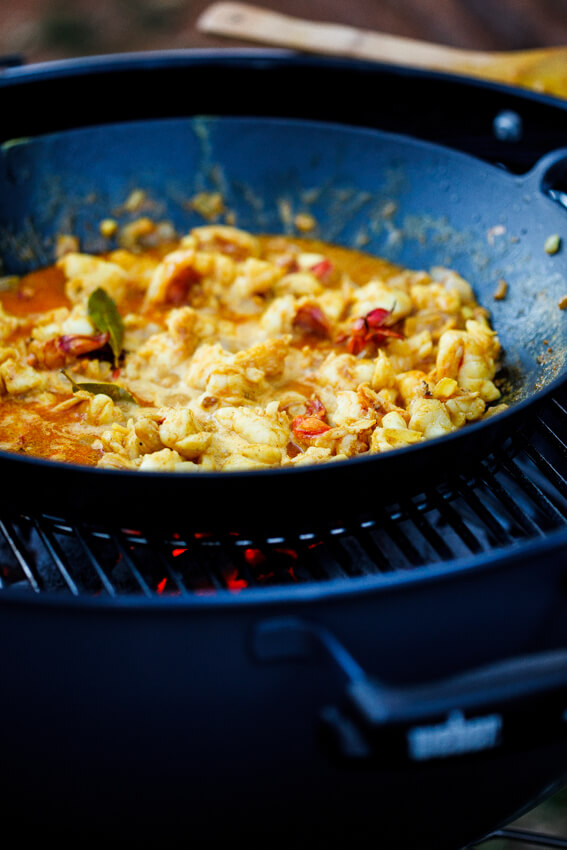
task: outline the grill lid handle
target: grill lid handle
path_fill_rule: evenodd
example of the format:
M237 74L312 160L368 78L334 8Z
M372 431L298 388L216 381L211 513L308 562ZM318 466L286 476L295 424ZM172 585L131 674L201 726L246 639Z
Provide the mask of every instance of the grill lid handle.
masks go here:
M406 687L393 687L366 673L344 646L330 631L318 624L295 618L279 618L259 624L255 636L255 654L263 661L311 657L323 651L341 671L347 682L342 704L324 707L320 714L320 729L325 747L330 754L353 763L376 761L383 765L390 761L399 764L401 760L424 763L450 758L478 756L495 751L516 750L545 744L567 736L567 649L558 649L504 660L435 682Z

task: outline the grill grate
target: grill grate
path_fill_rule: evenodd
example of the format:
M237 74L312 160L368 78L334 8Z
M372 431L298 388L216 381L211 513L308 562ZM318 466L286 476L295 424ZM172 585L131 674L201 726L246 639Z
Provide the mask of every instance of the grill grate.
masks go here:
M513 547L567 526L567 410L567 392L557 394L534 419L492 455L480 462L473 476L454 475L438 487L387 508L378 508L374 519L352 529L334 528L324 535L304 534L294 537L253 540L229 533L221 537L176 534L168 539L155 539L150 530L100 529L87 524L74 526L50 516L4 516L0 521L0 591L25 588L34 593L48 592L74 595L143 596L206 594L224 590L236 592L251 587L320 582L339 578L386 574L402 570L421 570L507 547Z

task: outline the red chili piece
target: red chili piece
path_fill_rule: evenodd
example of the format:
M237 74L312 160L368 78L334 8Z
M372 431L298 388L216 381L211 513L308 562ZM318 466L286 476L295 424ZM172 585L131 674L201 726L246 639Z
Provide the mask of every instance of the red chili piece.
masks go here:
M306 402L306 410L305 414L296 416L292 422L291 427L293 433L296 439L303 440L308 440L330 430L330 427L324 420L327 414L324 406L319 399L314 399Z
M329 337L331 328L328 320L321 308L317 305L311 304L304 304L298 308L293 321L293 326L301 331L322 337Z
M61 351L73 357L90 353L103 347L108 343L110 336L109 332L104 332L94 336L80 335L68 335L60 336L57 340L57 344Z
M44 367L48 369L62 368L68 362L81 355L87 354L102 348L108 343L110 337L108 331L94 336L80 335L64 335L50 339L39 346L35 353L36 360Z
M318 279L324 282L328 281L332 273L333 269L333 264L327 257L311 267L310 268L311 273L315 275Z
M351 334L347 339L347 350L352 354L357 355L369 344L379 345L384 343L389 338L403 339L403 335L389 327L385 323L392 315L391 311L381 308L376 308L364 316L356 318L353 323Z

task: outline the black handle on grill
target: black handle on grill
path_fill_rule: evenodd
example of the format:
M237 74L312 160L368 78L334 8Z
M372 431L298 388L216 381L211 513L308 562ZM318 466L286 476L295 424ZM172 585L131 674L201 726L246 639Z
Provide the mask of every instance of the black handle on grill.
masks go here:
M354 763L378 762L382 765L392 762L426 763L443 759L485 754L497 751L527 749L557 740L567 734L567 650L561 649L505 660L443 680L411 687L393 687L367 674L334 635L320 625L293 618L281 618L260 623L255 636L255 655L265 661L310 655L317 649L325 651L346 677L347 683L342 704L324 707L320 715L320 730L328 753Z

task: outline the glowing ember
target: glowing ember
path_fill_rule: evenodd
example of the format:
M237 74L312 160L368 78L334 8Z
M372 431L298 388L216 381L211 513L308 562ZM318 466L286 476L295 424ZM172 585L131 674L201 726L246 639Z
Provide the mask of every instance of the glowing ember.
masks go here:
M294 549L288 548L279 548L279 547L273 550L279 555L294 561L296 561L298 557L298 553Z
M247 563L252 567L258 567L266 562L266 557L261 550L254 548L247 548L244 552L244 556Z
M239 575L238 571L235 567L234 569L228 570L223 574L228 589L237 592L247 587L249 583Z
M273 547L266 553L256 548L245 548L244 553L244 559L253 572L254 579L261 583L277 582L285 574L294 581L298 581L294 568L299 555L293 548Z

